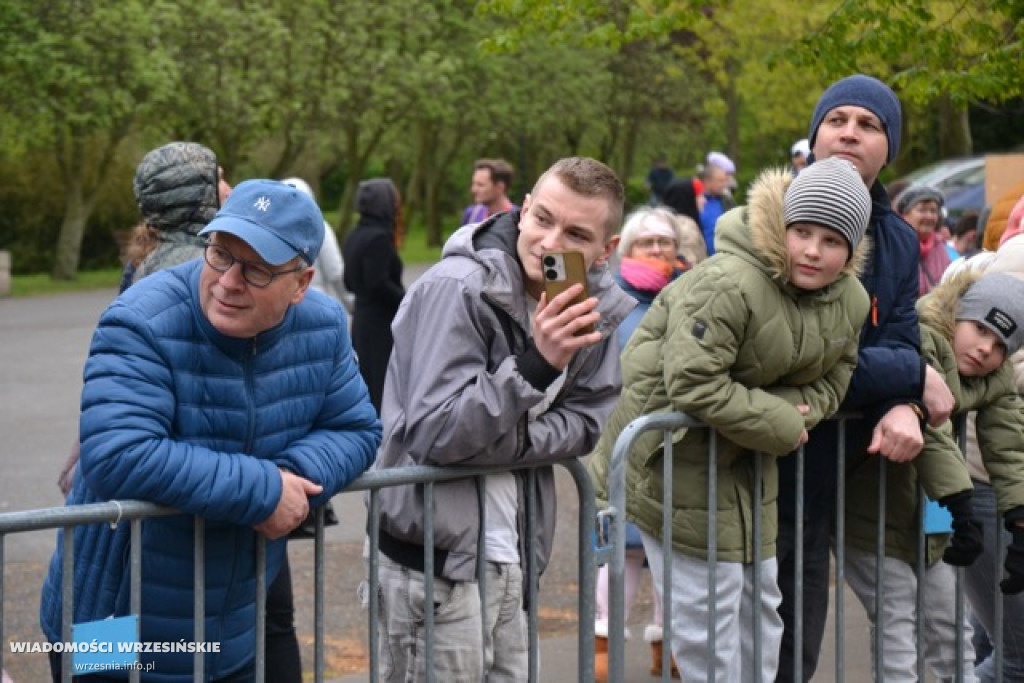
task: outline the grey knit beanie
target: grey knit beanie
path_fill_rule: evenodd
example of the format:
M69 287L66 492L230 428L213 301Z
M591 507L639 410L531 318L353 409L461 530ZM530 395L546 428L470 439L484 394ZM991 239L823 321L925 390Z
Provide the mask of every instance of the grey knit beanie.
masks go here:
M960 299L959 308L955 316L956 321L974 321L983 325L996 334L1006 347L1008 355L1015 353L1024 343L1024 281L1005 273L987 273L973 283Z
M161 231L182 231L195 236L213 217L219 208L218 182L218 165L215 153L201 144L190 142L171 142L147 153L137 167L134 179L134 193L142 218L147 225Z
M785 194L783 212L786 227L800 221L824 226L839 232L848 242L851 256L863 237L871 215L871 198L866 186L853 164L844 159L834 157L813 163L802 171L791 183Z
M812 117L808 136L812 150L818 129L826 114L833 109L840 106L860 106L877 115L883 125L888 143L887 163L891 163L899 152L901 131L901 109L899 100L893 91L886 85L877 79L861 74L857 74L842 79L832 84L823 94L817 104Z
M926 201L933 201L937 203L939 209L941 210L944 205L944 199L943 195L939 190L926 185L911 186L900 193L895 199L895 206L897 213L904 215L916 204Z

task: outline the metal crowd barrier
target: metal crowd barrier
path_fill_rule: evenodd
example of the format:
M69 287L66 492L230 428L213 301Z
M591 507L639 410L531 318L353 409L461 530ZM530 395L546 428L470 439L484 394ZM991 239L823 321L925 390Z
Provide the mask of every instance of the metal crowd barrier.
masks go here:
M625 624L624 609L626 466L630 450L641 435L650 431L663 431L664 479L662 532L664 557L662 585L666 587L662 596L663 629L666 646L671 640L672 482L673 477L672 432L683 429L708 429L704 424L682 413L659 413L641 416L629 424L619 436L613 450L608 478L609 507L598 514L611 520L611 547L607 553L609 560L609 624L608 661L609 681L616 683L626 681L624 643ZM835 631L834 682L846 681L845 604L845 487L846 457L845 422L855 416L841 415L832 419L839 420L837 495L833 543L835 581L833 602ZM796 467L795 591L793 612L796 616L793 657L794 681L803 681L803 647L804 489L804 450L802 446L791 457L797 458ZM885 599L882 577L885 542L885 495L887 459L878 457L880 485L876 558L876 579L875 613L878 619L884 619L882 607ZM956 681L964 681L966 675L963 669L965 599L963 581L964 568L956 568ZM1002 596L998 590L999 571L994 584L996 625L991 635L997 683L1002 682L1003 642ZM709 592L716 591L717 515L711 509L708 521ZM709 441L708 464L708 500L717 500L717 434L712 430ZM880 623L874 634L874 680L884 681L883 630ZM754 604L760 603L761 543L756 539L753 544ZM919 619L916 631L918 680L926 680L923 633ZM763 644L760 621L755 610L751 631L753 635L754 661L760 661ZM715 650L715 603L712 599L709 603L707 638L710 652ZM763 527L762 505L754 505L753 538L760 539ZM670 681L671 647L662 650L662 681ZM923 527L919 534L917 574L923 577L925 536ZM755 458L754 491L762 488L761 458ZM919 615L925 598L923 581L917 581L916 609ZM965 451L966 432L961 421L959 432L961 454ZM705 680L715 680L714 661L710 657ZM754 681L761 681L761 670L753 673ZM1003 554L999 552L997 558L1001 569Z
M594 680L594 603L596 564L592 533L596 515L594 489L585 467L575 457L551 463L488 467L435 467L421 466L366 472L343 492L369 491L369 584L371 597L378 593L379 514L378 490L386 487L410 484L423 486L426 508L431 509L435 483L526 469L527 492L535 491L536 468L553 465L564 467L572 477L579 496L578 647L580 683L587 683ZM179 514L175 510L139 501L113 501L99 504L20 511L0 514L0 568L3 564L6 536L22 532L63 528L64 569L62 622L64 642L71 642L73 599L73 529L80 524L131 523L130 574L130 612L137 615L141 613L141 526L147 518ZM316 515L314 561L314 681L323 682L325 674L324 628L325 583L324 520L322 507ZM255 681L263 683L266 662L265 625L265 541L261 536L257 551L257 616L255 652ZM196 517L194 614L204 614L204 548L203 519ZM530 600L527 620L529 632L529 681L539 681L538 600ZM370 599L368 621L370 668L370 681L379 681L378 642L379 609L377 599ZM428 516L424 545L425 605L433 603L433 521ZM527 495L527 552L536 553L536 500ZM432 610L425 610L426 662L432 659L434 628ZM0 668L4 663L4 576L0 571L0 645ZM524 591L538 589L537 562L532 560L524 580ZM203 681L204 654L195 653L193 681ZM64 683L72 681L72 660L64 655L62 674ZM204 642L204 619L195 619L194 640ZM481 594L485 590L483 563L477 568ZM138 683L141 673L136 668L129 672L129 680ZM477 545L483 558L483 518ZM477 487L481 513L483 486ZM433 671L427 670L427 681L435 681Z

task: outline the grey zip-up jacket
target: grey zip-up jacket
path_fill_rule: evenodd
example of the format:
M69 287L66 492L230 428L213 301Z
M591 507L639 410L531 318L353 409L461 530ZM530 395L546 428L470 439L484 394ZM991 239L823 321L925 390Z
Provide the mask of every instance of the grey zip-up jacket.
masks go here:
M637 303L615 284L607 267L591 270L588 279L589 292L599 299L601 342L578 352L567 368L564 385L548 409L531 422L527 411L544 400L546 384L537 387L523 375L537 353L529 338L528 302L516 249L519 215L515 210L460 229L446 242L441 261L419 278L406 294L392 326L394 341L383 398L384 439L374 467L380 469L414 465L459 466L545 462L588 454L593 449L621 391L621 376L616 328ZM469 478L436 484L434 491L435 574L453 581L475 581L480 517L476 480ZM422 571L424 527L423 486L407 485L382 489L380 496L381 551L396 561ZM555 527L555 487L552 467L542 467L537 472L535 498L540 548L538 572L543 571L549 558ZM520 555L525 560L525 476L518 476Z

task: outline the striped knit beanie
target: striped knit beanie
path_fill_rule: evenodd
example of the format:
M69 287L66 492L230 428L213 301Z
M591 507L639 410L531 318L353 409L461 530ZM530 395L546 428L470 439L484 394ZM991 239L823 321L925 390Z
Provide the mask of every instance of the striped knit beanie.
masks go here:
M791 183L785 194L783 213L786 227L798 222L812 223L830 228L840 233L849 244L851 257L864 235L870 218L872 205L869 193L861 177L854 166L847 160L834 157L813 163L801 172Z

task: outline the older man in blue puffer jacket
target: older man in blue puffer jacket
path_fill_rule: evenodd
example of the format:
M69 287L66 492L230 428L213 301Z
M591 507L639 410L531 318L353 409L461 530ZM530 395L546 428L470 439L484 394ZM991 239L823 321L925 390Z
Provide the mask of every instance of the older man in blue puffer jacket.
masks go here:
M176 508L188 514L147 520L143 526L141 641L148 642L192 641L193 514L205 519L206 642L220 642L219 652L205 655L206 681L250 680L256 641L256 541L261 532L268 538L267 581L276 574L284 554L286 534L302 522L310 507L320 506L370 466L382 431L353 356L344 313L337 302L308 289L324 230L321 212L310 198L285 184L263 180L242 182L201 234L210 236L204 259L156 273L130 288L104 312L94 335L85 370L80 429L82 460L67 501L70 506L114 499L140 499ZM76 528L74 542L74 624L128 614L128 526L89 525ZM62 542L60 536L42 594L41 618L44 633L53 643L62 640L61 619ZM141 663L154 665L144 681L192 681L192 653L143 653Z

